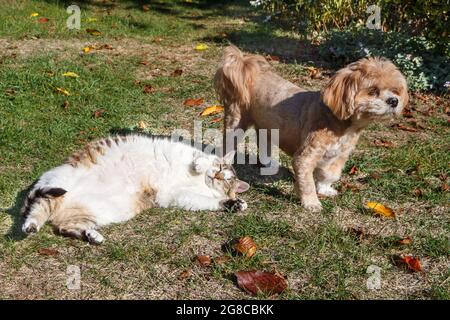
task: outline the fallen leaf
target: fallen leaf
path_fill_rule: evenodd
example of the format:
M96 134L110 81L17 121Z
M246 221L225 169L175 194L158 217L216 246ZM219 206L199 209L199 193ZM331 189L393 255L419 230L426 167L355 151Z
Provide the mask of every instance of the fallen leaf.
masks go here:
M391 126L393 127L391 128L394 128L405 131L412 132L417 132L417 129L412 127L407 126L400 124L395 124Z
M139 64L144 65L149 65L150 63L150 62L146 60L143 60L139 62Z
M197 99L186 99L183 104L185 106L189 107L194 106L198 106L202 104L203 104L204 100L203 98L199 98Z
M450 107L446 106L448 107L445 107L444 112L446 115L450 116Z
M142 130L146 129L147 127L146 123L143 121L139 121L137 127Z
M81 50L85 53L87 53L91 51L91 47L88 46L88 47L81 48L83 49Z
M74 72L66 72L62 74L64 75L63 76L75 78L77 78L80 76Z
M251 237L247 236L246 236L239 239L238 243L235 244L234 249L239 253L245 256L250 258L251 257L256 253L257 247L255 243L253 241Z
M403 109L402 114L404 117L409 118L413 118L414 116L411 109L407 107Z
M185 270L178 275L178 279L180 280L184 280L190 278L190 277L192 274L192 269L189 269Z
M36 13L31 13L31 15L29 16L34 17L39 16L39 13L38 13L34 12Z
M314 67L306 67L307 71L308 69L308 74L311 79L316 79L320 77L321 75L321 74L320 70Z
M361 187L359 185L343 181L342 183L341 181L341 190L345 191L346 190L359 191L361 190Z
M392 148L394 147L394 143L390 141L388 141L381 139L377 139L373 141L374 145L378 147Z
M150 10L150 7L147 5L143 5L142 8L143 11L146 12Z
M38 22L41 23L46 23L50 20L48 18L42 17L38 19Z
M356 166L352 166L350 170L349 171L349 175L353 175L357 173L358 172L358 168Z
M66 99L61 106L63 109L68 109L69 105L69 103Z
M200 116L207 116L209 115L218 113L224 110L224 107L219 105L214 105L206 108L201 112Z
M248 293L255 296L261 293L268 295L278 294L282 292L287 288L287 284L286 280L282 277L273 273L268 272L256 271L239 271L234 273L237 279L237 283L239 287Z
M51 256L55 256L59 254L59 252L57 250L48 248L40 248L38 251L38 252L40 255Z
M419 258L415 258L411 255L407 255L403 256L395 255L394 257L393 255L393 260L396 265L401 268L405 267L409 270L415 272L422 272L423 270Z
M215 123L220 122L223 120L223 117L218 117L213 119L209 122L211 123Z
M221 255L223 256L220 256L214 259L214 264L219 265L223 264L229 261L230 260L229 256L225 255Z
M195 50L199 51L203 51L208 49L209 47L205 44L199 44L195 46Z
M424 191L422 189L418 188L413 191L416 196L418 197L422 197L424 195Z
M97 20L97 18L87 18L87 22L96 22Z
M101 34L101 32L99 30L95 29L87 28L86 31L88 34L95 36L100 36Z
M55 91L64 95L69 96L70 94L68 90L61 88L57 87L56 86Z
M95 118L99 118L103 116L106 111L105 109L99 109L95 111L94 111L92 115Z
M151 40L155 43L159 43L164 39L161 37L156 37Z
M447 183L443 183L441 186L441 190L442 192L446 192L449 191L450 188L448 184Z
M410 237L406 237L401 239L397 242L400 244L404 245L408 245L412 243L412 241Z
M196 257L196 261L203 267L207 267L211 265L212 260L211 260L210 256L206 255L197 255Z
M181 76L183 72L183 70L181 69L177 69L172 72L172 76L177 77L177 76Z
M393 210L392 209L381 204L376 202L368 202L366 205L366 207L373 210L376 214L386 217L390 218L394 218L395 216L395 214Z
M145 85L143 91L143 93L150 94L154 92L156 90L150 85Z

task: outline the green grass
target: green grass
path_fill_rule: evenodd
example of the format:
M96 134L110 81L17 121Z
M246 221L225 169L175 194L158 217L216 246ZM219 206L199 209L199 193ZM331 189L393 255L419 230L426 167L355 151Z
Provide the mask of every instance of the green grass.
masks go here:
M0 0L5 8L0 13L0 43L7 42L0 59L0 298L143 298L147 299L176 298L242 299L250 297L237 288L232 276L235 271L253 269L280 272L287 277L290 286L278 299L449 299L449 264L450 222L447 191L441 189L448 180L450 157L448 150L448 118L443 107L449 98L436 105L436 112L429 117L413 112L426 128L413 134L390 128L388 124L377 124L367 130L346 166L341 182L358 185L358 190L344 189L335 199L323 199L324 210L320 213L305 212L294 195L292 176L288 173L268 181L260 180L254 167L244 166L238 170L243 179L250 181L252 188L243 198L249 203L249 210L239 214L156 209L143 213L127 223L103 228L106 244L98 247L56 235L47 225L36 236L25 238L20 231L21 219L18 212L27 187L45 171L63 161L71 153L89 141L122 130L135 130L140 121L145 121L147 133L168 134L175 128L192 130L193 120L199 120L200 108L183 107L184 99L204 97L204 106L217 103L212 87L212 77L223 47L229 39L246 50L281 56L283 61L272 64L286 78L308 88L321 89L324 81L308 79L304 66L316 64L309 55L296 57L293 47L301 37L297 34L258 23L258 19L245 2L171 1L150 2L150 11L143 11L139 1L116 2L110 7L100 1L90 1L82 5L82 27L78 32L65 28L66 4L62 1ZM222 251L222 244L245 235L252 237L259 249L254 257L246 258ZM424 265L425 273L411 273L395 266L389 258L394 254L418 255ZM65 287L66 269L70 265L81 266L83 290L73 292ZM364 206L367 201L377 201L392 207L397 213L397 219L378 218ZM371 264L382 268L382 289L373 291L366 288L367 269ZM197 266L195 255L229 256L226 263L205 268ZM435 104L435 98L429 94L430 102L412 99L415 109L420 110ZM371 141L381 138L395 142L393 149L375 147ZM114 48L97 50L83 54L83 46L109 44ZM54 257L38 254L40 248L51 248L59 252ZM197 43L208 43L209 49L200 53L194 50ZM221 128L221 123L208 123L214 116L204 120L204 127ZM85 28L97 28L102 34L96 37L86 33ZM412 239L411 245L398 245L398 239L408 236ZM364 237L355 236L351 228L364 228ZM62 75L66 71L76 72L80 78L69 78ZM155 88L153 95L143 93L145 84ZM282 154L282 163L289 168L291 159ZM57 92L55 87L70 91L69 97ZM39 16L50 18L49 23L38 23ZM182 76L171 76L175 69L183 69ZM356 175L347 174L352 166L359 168ZM191 270L190 276L183 279L179 274ZM39 12L38 17L29 17L32 12Z

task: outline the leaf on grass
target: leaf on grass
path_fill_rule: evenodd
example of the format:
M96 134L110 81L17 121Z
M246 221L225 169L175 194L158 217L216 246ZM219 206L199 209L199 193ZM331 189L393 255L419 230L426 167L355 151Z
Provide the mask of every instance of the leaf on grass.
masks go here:
M237 283L239 287L248 293L255 296L261 293L268 295L278 294L282 292L287 288L287 284L286 280L282 277L273 273L268 272L256 271L239 271L234 273L237 279Z
M155 89L150 85L145 85L143 91L143 93L148 94L154 93L155 91Z
M147 60L141 60L139 63L139 64L144 65L148 65L151 63Z
M68 77L77 78L80 76L74 72L66 72L62 74L64 75L62 76Z
M358 168L356 166L352 166L350 170L349 171L349 175L353 175L357 173L358 172Z
M59 252L57 250L48 248L40 248L38 251L38 252L40 255L51 256L55 256L59 254Z
M181 69L177 69L173 71L171 75L175 77L181 76L183 72L183 70Z
M381 139L377 139L373 142L375 146L379 147L392 148L394 147L394 143L393 142Z
M308 69L308 74L311 79L316 79L320 77L321 75L321 74L320 70L314 67L306 67L307 71Z
M199 265L203 267L207 267L211 265L212 260L211 260L210 256L206 255L197 255L196 258L197 263L199 263Z
M221 255L223 256L220 256L216 258L214 258L214 264L219 265L223 264L229 261L230 260L229 256L225 255Z
M447 183L443 183L441 186L441 191L444 192L448 192L450 189L449 185Z
M96 22L97 20L97 18L87 18L87 22Z
M183 104L185 106L190 107L194 106L198 106L202 104L203 104L204 100L203 98L199 98L197 99L186 99Z
M64 95L68 96L70 95L69 91L63 88L55 87L55 91Z
M100 36L101 34L101 32L99 30L90 28L87 28L86 31L88 34L95 36Z
M92 48L89 46L87 47L83 47L82 50L85 54L86 53L90 52Z
M395 128L403 131L413 132L417 132L417 129L412 127L407 126L400 124L395 124L391 126L393 127L391 128Z
M195 50L199 51L203 51L208 49L209 48L208 45L204 44L199 44L195 46Z
M395 216L395 214L393 210L392 209L381 204L376 202L369 202L366 204L367 208L371 209L377 214L386 217L390 218L394 218Z
M422 189L418 188L417 188L413 191L414 193L417 197L422 197L424 195L424 191Z
M39 16L39 13L35 12L33 13L32 14L31 12L30 17L34 17Z
M399 244L404 245L408 245L412 243L412 239L410 237L407 237L403 238L399 240L398 241Z
M44 17L42 17L38 19L38 22L41 23L45 23L49 22L49 19Z
M192 274L192 269L188 269L183 271L178 275L178 279L180 280L184 280L190 278Z
M137 127L137 128L141 130L145 130L147 127L146 123L143 121L139 121Z
M223 117L217 117L213 119L209 122L211 123L215 123L220 122L223 120Z
M200 116L207 116L209 115L218 113L224 110L224 107L220 105L214 105L206 108L201 112Z
M92 115L95 118L99 118L103 116L106 111L105 109L98 109L94 111Z
M399 267L401 268L405 268L405 267L409 270L415 272L422 272L423 270L421 263L419 258L416 258L410 255L401 256L397 255L396 254L393 258L394 263Z
M68 109L69 105L69 103L66 99L61 106L63 109Z
M150 10L150 7L147 5L142 5L142 9L145 13L146 12Z
M250 258L251 257L255 254L257 250L257 246L256 245L253 241L251 237L247 236L246 236L239 239L238 243L235 244L234 249L239 253L245 256Z

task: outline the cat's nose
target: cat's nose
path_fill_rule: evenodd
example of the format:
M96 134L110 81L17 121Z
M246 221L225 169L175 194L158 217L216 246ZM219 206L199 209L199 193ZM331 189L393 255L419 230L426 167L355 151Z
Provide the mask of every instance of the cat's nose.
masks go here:
M387 99L386 102L387 104L393 108L395 108L398 104L398 99L394 97L391 97Z

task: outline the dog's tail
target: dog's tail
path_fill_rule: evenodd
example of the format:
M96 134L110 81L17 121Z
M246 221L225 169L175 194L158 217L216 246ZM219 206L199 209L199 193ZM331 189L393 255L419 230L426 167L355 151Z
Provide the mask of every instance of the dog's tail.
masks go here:
M225 49L223 59L214 77L214 86L221 102L226 106L235 103L242 106L249 106L251 101L251 89L253 81L258 74L270 68L269 64L264 57L257 55L244 56L242 52L236 47L232 45Z

